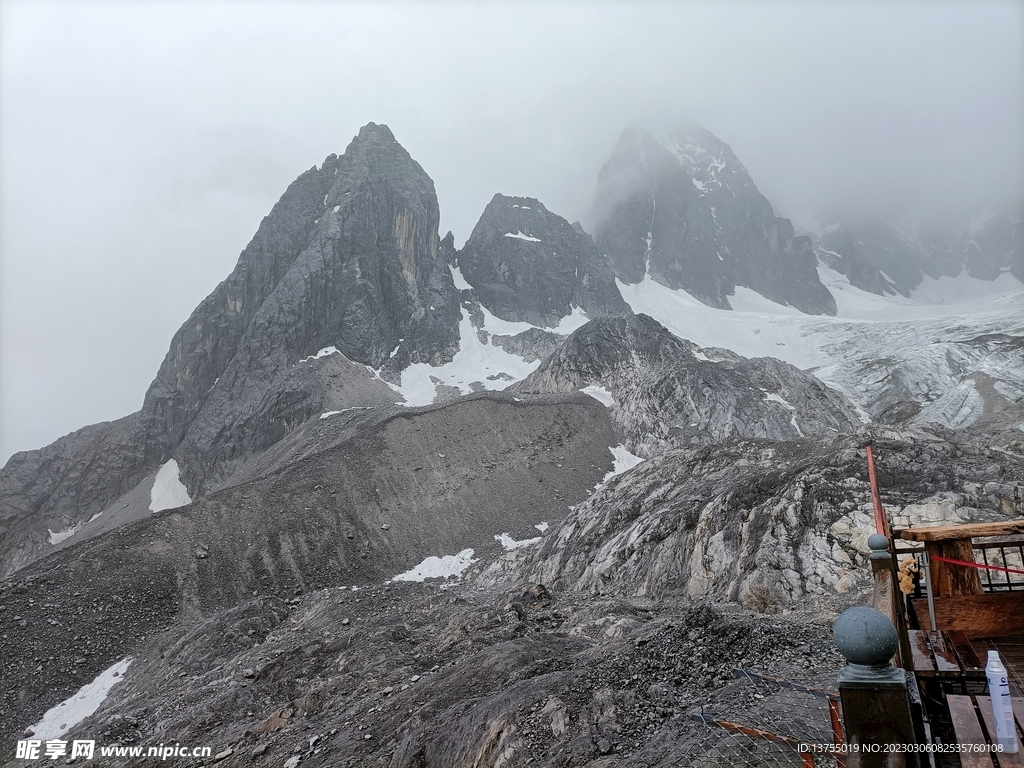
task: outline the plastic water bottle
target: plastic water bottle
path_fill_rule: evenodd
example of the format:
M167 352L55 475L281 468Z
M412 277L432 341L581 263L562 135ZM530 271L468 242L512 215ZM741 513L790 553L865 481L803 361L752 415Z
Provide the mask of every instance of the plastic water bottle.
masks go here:
M986 674L993 711L997 743L1003 753L1017 753L1019 748L1016 732L1008 683L1007 671L1002 663L996 650L989 650L986 668Z

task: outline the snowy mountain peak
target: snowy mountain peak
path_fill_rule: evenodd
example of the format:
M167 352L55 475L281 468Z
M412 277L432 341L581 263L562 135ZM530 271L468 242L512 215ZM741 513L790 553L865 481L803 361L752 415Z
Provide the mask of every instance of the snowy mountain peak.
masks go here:
M690 175L693 185L702 197L713 189L735 185L744 186L752 183L745 169L728 145L700 126L690 123L679 128L663 139L662 144L677 160L682 168Z
M789 220L775 216L772 205L761 195L730 148L706 130L691 124L677 129L661 141L639 127L624 131L609 161L600 171L594 207L596 243L608 256L617 278L631 285L648 278L674 289L682 289L709 306L728 309L736 286L747 286L773 301L815 314L835 312L835 302L817 276L810 239L796 236Z

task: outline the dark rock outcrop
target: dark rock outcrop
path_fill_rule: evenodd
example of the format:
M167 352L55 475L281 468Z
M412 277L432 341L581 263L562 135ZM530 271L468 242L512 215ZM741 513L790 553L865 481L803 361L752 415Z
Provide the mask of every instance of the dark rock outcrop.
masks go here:
M763 437L778 440L793 440L806 434L850 431L861 423L846 398L810 374L772 358L747 359L732 354L708 356L690 342L678 338L654 320L643 314L629 317L594 320L576 331L527 378L509 388L510 392L525 394L577 391L588 386L604 387L614 399L613 416L626 432L628 449L642 456L651 456L673 446L710 442L732 436Z
M458 265L467 282L473 287L483 305L500 319L553 327L577 306L590 317L632 314L617 288L607 260L597 249L590 237L547 209L537 199L496 195L487 206L458 257Z
M835 314L835 300L818 279L810 238L795 235L790 220L775 216L771 204L762 196L732 150L706 130L691 124L677 129L663 142L638 127L625 131L599 177L594 212L597 247L609 257L615 276L627 283L638 283L647 275L670 288L683 289L708 305L726 309L736 286L747 286L773 301L816 314Z
M959 228L950 224L925 226L914 230L903 229L879 219L849 219L831 224L818 237L818 249L824 262L846 275L853 286L878 294L900 294L907 297L927 277L937 279L946 276L954 277L964 272L971 277L983 280L993 280L1008 270L1020 279L1024 272L1024 233L1021 216L1007 209L969 227Z
M565 341L565 337L539 328L534 328L517 334L513 336L495 334L491 336L491 343L503 349L507 352L520 356L527 362L546 358Z

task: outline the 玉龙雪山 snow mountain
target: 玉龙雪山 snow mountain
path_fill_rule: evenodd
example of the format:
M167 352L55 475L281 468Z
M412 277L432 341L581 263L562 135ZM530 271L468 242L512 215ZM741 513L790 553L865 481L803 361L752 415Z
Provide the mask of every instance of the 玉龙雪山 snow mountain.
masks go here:
M837 664L827 618L864 594L871 506L861 448L874 441L888 512L906 524L999 519L1024 513L1024 299L1021 218L1011 207L959 229L906 231L890 223L849 218L805 234L773 209L727 144L692 123L661 135L635 127L625 131L600 170L586 227L532 199L495 192L463 245L439 230L440 208L432 180L385 126L368 123L343 151L299 175L262 222L233 269L180 327L136 414L82 428L41 449L15 454L1 472L3 733L146 744L188 740L213 745L224 764L448 766L491 764L582 765L605 754L652 764L705 749L688 711L711 701L736 704L726 683L737 664L785 674Z

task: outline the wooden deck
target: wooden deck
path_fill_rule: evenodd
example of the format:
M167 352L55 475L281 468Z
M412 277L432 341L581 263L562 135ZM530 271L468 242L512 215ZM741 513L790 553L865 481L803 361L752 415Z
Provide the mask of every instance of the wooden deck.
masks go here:
M1008 679L1011 690L1011 695L1015 697L1024 697L1024 634L1015 636L989 639L975 639L970 642L982 664L984 664L987 657L988 650L993 649L998 651L1001 659L1008 672Z

